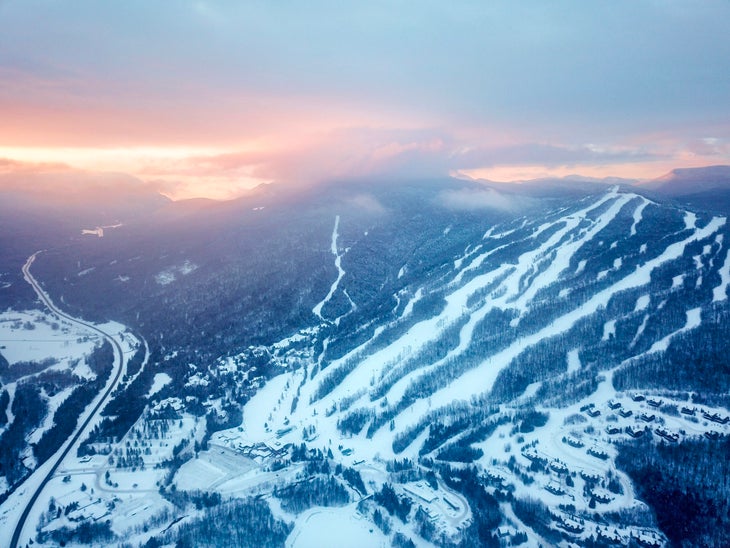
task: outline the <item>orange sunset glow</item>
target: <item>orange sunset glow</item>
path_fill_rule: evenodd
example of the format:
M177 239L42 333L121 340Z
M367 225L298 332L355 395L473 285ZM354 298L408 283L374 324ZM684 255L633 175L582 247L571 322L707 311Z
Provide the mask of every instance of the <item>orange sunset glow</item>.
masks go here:
M730 162L730 122L726 105L729 84L726 76L727 40L709 41L720 24L710 10L668 8L659 15L646 8L629 20L618 9L601 14L602 39L583 24L581 10L560 16L523 7L409 9L376 7L349 10L316 5L302 13L279 6L236 6L213 2L185 2L173 10L149 6L90 6L83 12L58 5L8 2L0 4L0 153L4 172L59 169L129 173L177 199L199 196L227 199L263 182L284 181L295 184L372 175L412 176L453 174L502 181L581 174L590 177L653 178L673 168ZM685 34L660 48L647 40L643 20L659 20L657 37ZM590 60L562 54L573 47L593 52ZM702 56L702 67L685 61Z

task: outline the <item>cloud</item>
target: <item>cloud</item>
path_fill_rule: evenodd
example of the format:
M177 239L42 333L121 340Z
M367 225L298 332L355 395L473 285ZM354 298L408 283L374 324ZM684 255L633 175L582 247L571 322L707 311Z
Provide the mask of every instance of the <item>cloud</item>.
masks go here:
M0 175L7 174L13 174L18 175L22 174L43 173L55 173L69 171L73 169L65 163L55 162L44 162L38 163L28 162L24 162L8 158L0 158Z
M726 1L690 4L620 0L598 6L561 0L547 8L540 2L398 2L337 3L321 0L304 3L276 2L178 2L171 5L133 0L125 3L27 0L2 4L0 66L13 69L0 92L0 112L7 130L1 137L32 141L74 139L111 145L181 139L235 142L237 137L270 131L282 138L299 123L325 129L361 124L364 120L393 121L399 127L425 126L494 128L506 134L516 130L536 141L592 141L600 134L609 140L653 128L727 120L729 37L726 27L730 6Z
M450 209L461 211L472 211L486 209L513 212L521 210L529 206L531 201L527 198L520 196L511 195L491 189L477 189L465 188L463 189L444 191L440 193L436 201L441 205Z
M346 202L350 205L354 207L359 211L371 214L381 214L386 212L386 209L373 195L360 193L351 198L347 199Z
M306 184L338 179L369 176L376 177L387 176L405 178L445 176L457 171L502 165L577 166L599 163L603 164L650 161L665 157L644 148L550 145L538 143L521 143L503 146L482 146L437 129L400 130L372 128L349 128L322 135L308 142L286 148L202 156L198 155L144 167L141 171L148 176L181 176L245 178Z
M18 191L37 196L41 199L52 196L59 196L72 199L93 193L107 193L112 197L116 191L147 194L161 191L161 187L153 182L145 181L125 173L108 173L79 170L64 164L23 162L0 157L0 191Z

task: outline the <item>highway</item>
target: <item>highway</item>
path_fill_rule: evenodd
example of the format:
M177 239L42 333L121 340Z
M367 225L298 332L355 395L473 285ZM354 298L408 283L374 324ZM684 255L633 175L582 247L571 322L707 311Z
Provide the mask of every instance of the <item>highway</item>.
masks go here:
M110 342L114 350L114 362L113 379L107 386L106 390L83 422L77 428L70 440L66 442L65 448L56 453L51 459L55 461L27 502L15 527L9 546L13 548L17 547L26 524L27 519L33 507L43 490L65 458L81 438L89 425L105 403L121 379L124 362L124 354L119 342L110 334L95 326L77 319L59 310L29 271L40 250L29 257L22 269L25 280L31 285L39 298L49 310L61 318L92 331L96 332ZM30 536L26 541L30 542Z

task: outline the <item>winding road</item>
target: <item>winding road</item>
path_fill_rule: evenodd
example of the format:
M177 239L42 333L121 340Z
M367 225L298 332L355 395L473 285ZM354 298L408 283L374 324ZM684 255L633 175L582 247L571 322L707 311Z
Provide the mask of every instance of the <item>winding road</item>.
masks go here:
M58 468L77 443L118 384L124 368L124 353L120 344L112 335L93 325L74 318L58 309L30 272L30 268L41 250L29 257L22 269L25 280L31 285L39 298L51 312L63 319L97 333L109 341L114 350L114 368L112 380L89 414L62 448L50 459L55 461L26 503L15 527L9 546L13 548L17 547L26 525L26 521L34 506L45 487L52 478ZM31 541L29 536L26 542Z

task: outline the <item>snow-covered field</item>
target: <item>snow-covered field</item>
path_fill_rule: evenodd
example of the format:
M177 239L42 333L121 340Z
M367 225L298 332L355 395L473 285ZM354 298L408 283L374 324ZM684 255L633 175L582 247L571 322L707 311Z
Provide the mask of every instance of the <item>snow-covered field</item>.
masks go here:
M71 363L89 354L99 342L99 335L82 328L56 316L42 311L29 311L19 312L8 310L0 314L0 352L7 359L11 366L18 362L41 362L48 359L58 361L58 368L68 369Z
M287 548L340 548L344 543L348 546L354 548L373 548L380 547L385 548L390 546L390 538L385 535L369 520L357 512L356 505L349 505L341 508L314 508L301 515L296 522L295 528L288 538L286 544Z

